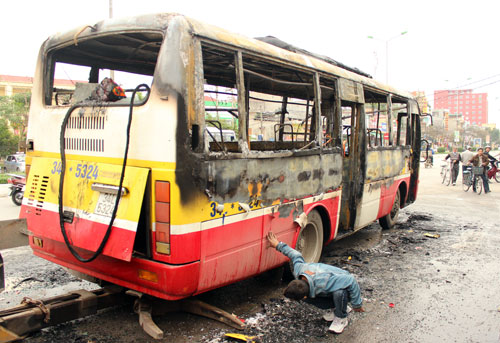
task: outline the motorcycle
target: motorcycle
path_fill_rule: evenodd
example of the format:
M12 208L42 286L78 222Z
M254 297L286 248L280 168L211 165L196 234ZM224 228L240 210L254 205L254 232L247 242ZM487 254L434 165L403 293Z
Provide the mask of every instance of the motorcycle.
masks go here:
M26 178L23 176L10 174L11 177L6 181L10 184L10 192L9 196L10 196L14 204L18 206L21 206L25 189L26 182Z
M490 167L487 172L487 176L489 180L492 179L493 179L498 183L500 183L500 170L498 167L499 161L495 161L495 162L490 163Z
M426 159L425 164L425 168L432 168L433 166L433 158L434 157L430 156Z

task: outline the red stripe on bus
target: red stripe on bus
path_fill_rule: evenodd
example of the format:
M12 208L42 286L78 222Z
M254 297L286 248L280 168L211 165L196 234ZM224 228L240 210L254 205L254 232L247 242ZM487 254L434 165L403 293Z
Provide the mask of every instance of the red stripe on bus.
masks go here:
M95 222L75 216L72 223L65 223L65 227L68 238L70 242L73 246L87 250L89 254L97 250L106 232L108 225ZM35 237L46 238L60 242L64 242L59 223L59 214L48 210L36 212L36 208L23 205L21 212L27 220L29 224L29 229ZM134 243L136 232L120 228L113 226L107 243L102 254L126 261L130 261Z

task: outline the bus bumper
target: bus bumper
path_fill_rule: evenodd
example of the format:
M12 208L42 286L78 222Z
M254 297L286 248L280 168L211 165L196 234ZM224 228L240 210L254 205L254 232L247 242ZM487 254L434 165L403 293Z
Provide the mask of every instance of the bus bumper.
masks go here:
M64 243L48 239L41 240L30 236L29 241L35 255L60 265L76 271L126 288L135 290L149 295L167 300L177 300L188 297L194 294L197 288L199 273L199 261L180 265L165 264L141 258L134 257L128 262L103 255L88 263L81 263L73 257ZM144 279L144 275L149 275L148 280Z

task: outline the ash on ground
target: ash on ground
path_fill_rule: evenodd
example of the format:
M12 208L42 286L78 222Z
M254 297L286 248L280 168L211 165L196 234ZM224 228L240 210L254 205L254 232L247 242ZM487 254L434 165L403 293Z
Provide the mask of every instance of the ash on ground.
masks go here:
M349 313L349 323L343 335L336 335L328 332L329 323L321 319L326 310L332 307L332 302L310 301L290 301L282 295L287 283L282 281L275 283L254 278L240 282L202 294L197 298L235 314L246 321L247 328L239 332L215 321L188 314L179 313L153 318L165 333L165 338L159 342L193 342L216 343L237 342L223 335L232 332L258 337L262 343L287 342L293 343L326 342L338 341L351 330L355 330L357 321L363 322L367 318L374 321L383 321L390 311L395 311L408 295L391 288L392 283L403 282L416 283L421 282L421 263L426 263L446 250L449 243L457 238L449 234L459 230L478 230L474 223L454 223L439 216L416 212L408 216L403 209L399 222L393 230L382 231L378 224L374 224L349 237L334 243L325 248L321 262L344 268L354 275L359 282L366 313ZM57 326L35 334L26 342L44 343L63 340L69 342L154 342L139 326L137 316L130 307L122 306L88 318ZM52 281L41 283L38 280L51 280L51 275L56 279L65 277L55 272L55 274L33 274L36 280L25 282L25 286L46 285ZM432 274L426 274L434 283L445 282ZM11 292L16 290L11 282Z

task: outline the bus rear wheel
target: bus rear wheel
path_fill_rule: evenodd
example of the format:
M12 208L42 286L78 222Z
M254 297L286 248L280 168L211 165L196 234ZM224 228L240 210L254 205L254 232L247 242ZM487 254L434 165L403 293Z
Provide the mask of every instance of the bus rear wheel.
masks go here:
M321 256L323 244L323 225L321 217L317 210L312 210L309 214L307 224L300 230L296 245L296 250L300 252L307 263L315 263L319 261Z
M399 188L396 193L393 205L390 212L385 216L380 218L379 221L380 226L381 225L382 229L389 230L387 229L392 229L395 225L397 221L399 215L400 207L400 193Z

